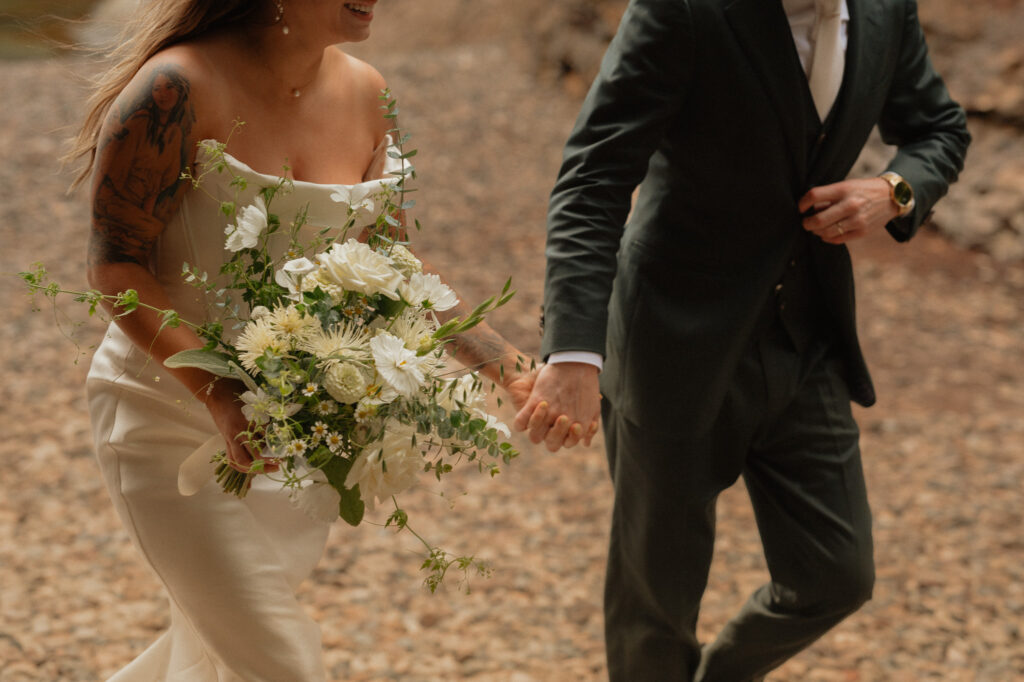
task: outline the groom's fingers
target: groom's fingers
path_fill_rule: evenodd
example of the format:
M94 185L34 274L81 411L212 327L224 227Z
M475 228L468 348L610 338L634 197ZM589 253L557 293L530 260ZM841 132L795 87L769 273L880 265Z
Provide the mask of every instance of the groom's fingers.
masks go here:
M545 401L541 401L536 407L531 414L527 424L528 435L531 441L536 444L542 442L548 431L550 423L548 419L549 404Z
M545 445L549 451L554 452L558 450L562 446L565 441L570 428L570 421L569 417L563 414L556 419L554 424L548 431L544 439Z
M583 444L587 447L591 446L592 439L599 429L599 420L595 419L591 424L585 435L582 440Z
M566 448L572 448L580 442L584 434L583 426L578 422L574 422L568 430L563 446Z

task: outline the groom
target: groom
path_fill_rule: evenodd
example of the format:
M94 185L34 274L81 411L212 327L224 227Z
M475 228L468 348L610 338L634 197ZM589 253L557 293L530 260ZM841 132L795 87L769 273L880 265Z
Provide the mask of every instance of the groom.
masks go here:
M599 410L598 372L604 399L600 404L615 492L605 598L608 665L612 681L710 680L730 682L758 679L820 636L871 597L874 573L869 511L850 400L870 406L876 397L856 336L852 266L845 243L885 228L898 242L910 239L961 169L969 139L963 114L932 67L912 0L635 0L631 1L569 140L549 211L543 352L547 361L515 425L552 449L588 439ZM772 580L754 593L715 641L701 648L694 631L712 554L717 495L742 475L750 493ZM885 175L871 178L845 179L874 125L897 150ZM631 215L631 194L641 184Z

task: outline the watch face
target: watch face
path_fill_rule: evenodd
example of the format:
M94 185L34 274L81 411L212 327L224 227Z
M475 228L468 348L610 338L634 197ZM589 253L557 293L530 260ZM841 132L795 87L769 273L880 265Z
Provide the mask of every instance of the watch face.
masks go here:
M900 181L893 185L893 197L898 204L902 206L905 206L909 204L913 197L913 192L908 182Z

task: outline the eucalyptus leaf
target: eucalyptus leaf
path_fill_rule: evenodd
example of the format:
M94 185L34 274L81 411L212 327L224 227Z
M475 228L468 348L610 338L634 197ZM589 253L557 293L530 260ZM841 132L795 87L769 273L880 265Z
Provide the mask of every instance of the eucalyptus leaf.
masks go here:
M231 363L227 356L218 352L201 349L190 349L176 353L165 360L163 364L167 367L172 369L189 367L201 369L217 376L230 378L235 376Z

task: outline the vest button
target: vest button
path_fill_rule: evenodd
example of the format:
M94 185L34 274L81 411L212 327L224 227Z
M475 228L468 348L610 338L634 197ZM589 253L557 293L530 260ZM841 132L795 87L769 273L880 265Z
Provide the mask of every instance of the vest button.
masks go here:
M826 134L822 131L817 138L817 144L820 144L819 145L824 142L826 138Z

